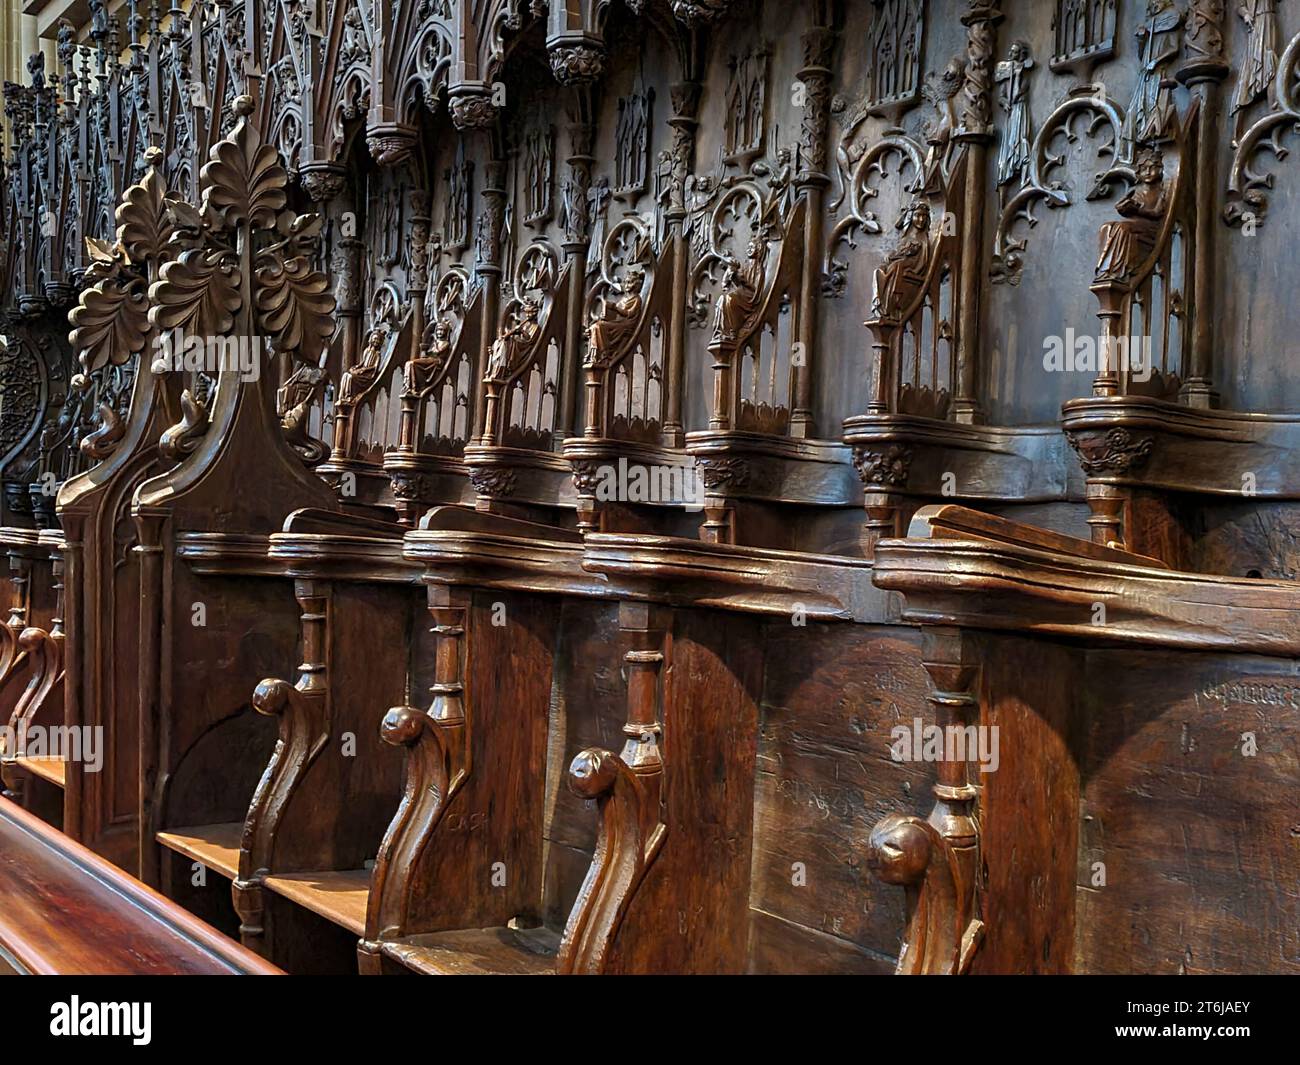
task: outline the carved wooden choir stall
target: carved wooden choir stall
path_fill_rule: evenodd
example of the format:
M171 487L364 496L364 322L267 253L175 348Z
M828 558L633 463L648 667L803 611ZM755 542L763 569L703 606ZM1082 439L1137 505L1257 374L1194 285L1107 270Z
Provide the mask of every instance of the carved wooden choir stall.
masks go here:
M8 617L0 623L0 819L10 821L0 896L22 898L44 867L100 936L58 927L21 968L131 967L100 940L151 933L115 923L112 899L80 883L105 859L185 945L148 963L172 971L399 974L1300 972L1295 778L1300 770L1300 383L1287 371L1300 308L1288 295L1300 181L1284 157L1299 116L1300 12L1269 0L811 0L500 0L174 1L90 2L87 22L59 25L54 70L33 56L29 84L4 85L5 179L0 188L0 538L10 564ZM3 907L0 944L30 941L40 913Z

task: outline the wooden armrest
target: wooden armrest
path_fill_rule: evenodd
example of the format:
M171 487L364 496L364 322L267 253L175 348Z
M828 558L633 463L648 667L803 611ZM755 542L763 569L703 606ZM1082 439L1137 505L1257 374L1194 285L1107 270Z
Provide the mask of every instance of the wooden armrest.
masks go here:
M957 505L927 505L916 512L907 531L907 539L946 539L995 543L1058 552L1083 558L1163 569L1169 568L1159 560L1120 549L1098 545L1087 540L1024 524Z
M281 971L192 916L183 909L8 800L0 799L0 923L0 964L22 973L80 975L278 975Z
M311 534L329 534L355 536L372 536L400 540L408 529L401 524L367 516L322 510L317 508L304 508L290 513L284 520L281 532Z
M493 534L564 543L581 543L583 537L574 531L514 518L477 511L468 507L447 505L433 508L422 519L419 526L420 530Z

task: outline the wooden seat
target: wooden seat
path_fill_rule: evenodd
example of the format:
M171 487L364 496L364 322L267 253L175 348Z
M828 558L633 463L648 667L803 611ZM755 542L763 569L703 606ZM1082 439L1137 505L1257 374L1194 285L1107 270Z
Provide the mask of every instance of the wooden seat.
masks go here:
M559 947L559 935L544 928L521 930L503 928L467 929L413 936L383 944L383 954L418 974L459 976L476 975L555 975L555 954Z

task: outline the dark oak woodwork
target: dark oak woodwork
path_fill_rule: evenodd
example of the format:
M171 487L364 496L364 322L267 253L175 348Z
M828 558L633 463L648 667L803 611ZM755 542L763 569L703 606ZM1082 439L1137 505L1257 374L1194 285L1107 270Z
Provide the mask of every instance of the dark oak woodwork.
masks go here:
M50 28L56 48L3 88L6 156L0 182L0 542L11 576L0 602L0 779L23 819L24 877L48 865L92 928L55 927L30 967L116 957L133 926L102 895L96 864L39 818L243 942L201 939L220 966L256 956L295 972L390 974L1217 972L1294 969L1290 793L1300 536L1296 378L1287 362L1300 304L1281 296L1294 256L1286 137L1299 120L1300 25L1277 4L959 0L340 1L306 13L293 3L90 6ZM999 736L999 760L897 753L897 734ZM51 756L18 737L63 731L103 757ZM35 909L0 916L0 936L30 940ZM171 965L171 932L145 932L152 967ZM197 927L163 915L191 969Z
M5 844L0 849L0 875L7 907L0 942L6 964L29 974L96 975L272 975L281 972L211 929L175 905L9 801L0 798L0 830Z

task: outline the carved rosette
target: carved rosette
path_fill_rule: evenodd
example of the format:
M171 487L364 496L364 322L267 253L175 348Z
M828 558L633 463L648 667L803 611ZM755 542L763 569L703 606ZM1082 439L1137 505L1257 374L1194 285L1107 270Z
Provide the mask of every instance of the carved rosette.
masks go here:
M1082 468L1086 474L1117 473L1130 473L1142 467L1148 460L1154 448L1154 440L1151 436L1137 437L1124 427L1117 427L1107 431L1100 439L1075 432L1067 433L1068 442L1078 456Z
M552 71L557 80L562 84L567 85L589 84L598 80L603 76L605 68L605 53L602 48L589 44L558 45L550 49L549 58Z
M423 474L403 471L390 474L390 481L395 499L405 501L416 501L430 496L430 487L427 477Z
M573 474L573 480L576 491L581 495L594 495L601 478L600 476L601 464L593 460L576 460L571 463Z
M910 445L897 443L884 446L855 446L853 450L853 465L865 488L884 487L894 489L906 489L914 453Z

